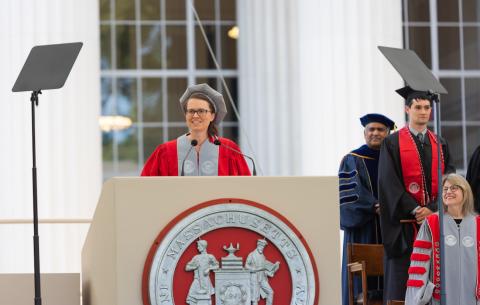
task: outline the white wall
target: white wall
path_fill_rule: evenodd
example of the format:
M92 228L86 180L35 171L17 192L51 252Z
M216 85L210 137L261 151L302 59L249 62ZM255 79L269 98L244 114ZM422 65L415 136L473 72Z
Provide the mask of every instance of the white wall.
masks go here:
M32 219L32 181L31 128L30 93L12 93L11 89L31 48L36 45L81 41L84 45L63 89L44 91L40 98L40 103L36 111L39 218L91 218L101 186L101 139L97 121L100 110L99 62L99 28L98 5L97 0L3 0L0 12L0 40L2 44L0 51L0 128L1 138L0 161L0 222L10 219ZM80 272L80 253L88 224L46 224L39 227L42 272ZM31 224L0 224L0 272L33 272L33 228Z
M358 118L367 112L379 112L387 115L403 126L403 100L393 92L403 84L401 79L377 49L377 45L385 45L393 47L402 47L401 1L370 0L366 1L336 0L261 0L243 0L237 2L240 33L239 42L240 103L242 116L241 125L247 136L242 138L242 149L250 153L249 141L264 175L336 175L342 156L363 143L363 131Z

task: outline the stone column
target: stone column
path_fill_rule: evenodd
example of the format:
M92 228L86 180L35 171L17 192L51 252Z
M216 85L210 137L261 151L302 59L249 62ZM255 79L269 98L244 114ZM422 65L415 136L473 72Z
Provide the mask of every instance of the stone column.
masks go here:
M379 112L389 116L402 126L404 121L402 100L393 91L404 84L401 79L377 49L378 44L402 48L401 0L387 2L380 0L361 1L333 0L313 1L305 0L291 1L287 0L237 1L240 33L239 40L239 78L242 137L242 149L248 152L254 152L264 175L335 175L342 156L363 143L363 131L358 118L368 112Z
M63 89L43 91L36 112L36 118L39 218L91 218L97 201L102 181L101 162L101 142L98 120L100 109L100 93L99 26L98 1L52 0L7 0L2 2L0 13L0 40L2 44L0 51L0 110L0 127L2 131L0 155L0 219L32 219L32 177L30 93L12 93L11 89L32 47L36 45L82 41L84 45ZM80 251L89 224L70 224L66 225L51 224L39 226L42 272L80 272ZM0 224L0 238L3 248L0 252L0 272L33 272L32 224Z

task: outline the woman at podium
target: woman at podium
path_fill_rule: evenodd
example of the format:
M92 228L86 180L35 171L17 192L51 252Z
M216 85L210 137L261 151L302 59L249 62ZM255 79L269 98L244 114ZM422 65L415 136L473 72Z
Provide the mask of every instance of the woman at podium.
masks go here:
M199 84L188 87L180 99L180 105L185 115L185 119L189 132L169 142L159 145L147 160L142 171L141 176L227 176L250 175L250 171L239 147L231 140L217 136L217 126L223 119L227 112L225 102L221 94L206 84Z

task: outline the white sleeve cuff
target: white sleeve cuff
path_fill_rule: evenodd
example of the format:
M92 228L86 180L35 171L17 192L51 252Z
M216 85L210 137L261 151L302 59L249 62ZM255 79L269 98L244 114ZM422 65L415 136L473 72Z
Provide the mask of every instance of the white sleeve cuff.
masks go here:
M410 212L412 213L410 214L415 215L416 213L416 211L421 207L419 206L418 206Z
M432 297L433 291L435 287L435 285L431 282L429 280L425 288L423 295L420 300L419 305L424 305L429 303Z

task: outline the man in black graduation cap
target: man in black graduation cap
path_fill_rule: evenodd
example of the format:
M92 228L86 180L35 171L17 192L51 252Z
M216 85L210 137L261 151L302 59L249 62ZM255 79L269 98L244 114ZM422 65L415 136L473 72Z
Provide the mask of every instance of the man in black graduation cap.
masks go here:
M382 144L379 163L378 188L382 237L385 250L384 289L384 300L404 300L407 285L408 271L413 244L419 226L426 217L437 210L436 202L439 182L437 172L438 162L442 163L442 173L449 173L454 171L446 141L441 138L441 157L438 161L437 140L437 136L427 128L432 108L432 96L428 92L416 91L407 86L396 91L405 99L405 111L408 116L408 124L397 132L387 137Z
M348 305L349 301L348 288L346 248L348 243L381 244L381 239L379 218L377 185L378 163L381 144L395 126L394 122L384 115L373 113L369 113L360 118L361 123L364 127L364 136L366 144L352 151L343 158L339 169L340 207L340 224L344 234L342 269L342 305ZM381 299L381 291L384 280L380 277L370 277L368 281L369 297ZM354 299L361 291L361 281L356 277L355 282Z
M473 192L475 205L475 209L477 213L480 213L480 146L478 146L474 152L469 162L467 171L466 178L470 185Z

